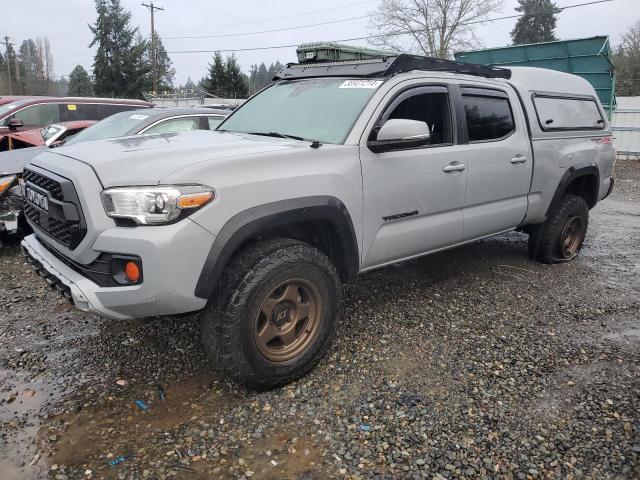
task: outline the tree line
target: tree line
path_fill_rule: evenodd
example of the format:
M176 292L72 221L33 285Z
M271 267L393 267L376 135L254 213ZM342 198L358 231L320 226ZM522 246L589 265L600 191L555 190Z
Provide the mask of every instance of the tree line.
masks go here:
M30 38L24 40L16 52L12 43L7 43L4 54L0 53L0 92L10 93L14 95L32 94L37 95L55 95L66 88L66 81L56 81L53 72L53 58L49 41L46 37L34 40Z
M152 89L152 59L151 42L141 36L138 28L131 25L131 14L122 5L120 0L95 0L97 17L95 23L89 26L93 36L90 46L96 49L91 72L79 65L74 68L67 79L55 80L51 50L48 39L24 40L17 52L11 44L7 45L4 55L0 54L0 92L16 94L63 94L66 88L71 96L139 97ZM487 19L502 6L504 0L453 0L447 3L436 0L383 0L371 14L369 26L376 37L370 41L377 46L396 51L408 51L438 58L451 58L454 51L480 47L471 24ZM244 74L234 54L225 58L217 51L209 64L206 74L197 84L190 79L177 89L193 92L204 91L215 96L229 98L245 98L267 85L283 66L278 60L267 67L264 63L250 65L249 74ZM510 34L514 45L552 41L557 39L555 31L559 7L551 0L518 0L517 12L521 14ZM618 95L640 95L640 21L622 37L622 41L614 50L612 61L616 68ZM175 70L160 37L155 33L158 92L174 91Z

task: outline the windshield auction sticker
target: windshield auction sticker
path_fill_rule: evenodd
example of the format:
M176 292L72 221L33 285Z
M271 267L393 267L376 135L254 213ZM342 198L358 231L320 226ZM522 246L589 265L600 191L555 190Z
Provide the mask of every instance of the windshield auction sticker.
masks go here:
M135 120L144 120L148 118L148 115L138 114L134 114L129 117L129 118Z
M359 80L347 80L342 83L339 88L353 88L376 89L384 82L381 80L363 80L357 79Z

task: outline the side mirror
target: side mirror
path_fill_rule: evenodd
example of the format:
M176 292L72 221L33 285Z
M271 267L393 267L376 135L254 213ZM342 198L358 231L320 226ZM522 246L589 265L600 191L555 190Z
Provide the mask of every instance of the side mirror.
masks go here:
M16 129L24 126L24 124L22 120L17 118L14 118L10 119L7 125L9 128L10 129Z
M375 140L369 140L367 144L370 150L376 153L381 153L387 151L420 147L426 145L430 138L430 133L429 128L426 122L406 119L390 119L385 122L378 132Z

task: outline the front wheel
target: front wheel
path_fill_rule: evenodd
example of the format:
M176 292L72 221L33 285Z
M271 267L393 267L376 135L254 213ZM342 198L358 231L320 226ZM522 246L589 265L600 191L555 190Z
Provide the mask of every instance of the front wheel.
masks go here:
M560 203L544 223L530 227L529 246L529 258L548 264L570 261L577 256L583 245L588 227L589 215L588 206L582 197L568 194L563 197Z
M310 245L292 239L273 239L256 243L238 254L224 274L222 290L216 298L211 300L201 317L204 344L208 354L217 369L234 380L252 389L264 390L284 385L306 374L317 364L328 349L334 336L342 303L341 286L335 267L327 256Z

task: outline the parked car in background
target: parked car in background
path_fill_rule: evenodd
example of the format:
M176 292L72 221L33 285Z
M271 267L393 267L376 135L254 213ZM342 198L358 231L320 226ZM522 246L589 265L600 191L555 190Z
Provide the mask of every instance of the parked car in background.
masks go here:
M0 97L0 151L18 148L13 146L12 137L6 135L29 130L39 130L45 126L62 122L84 121L89 120L98 121L116 113L133 109L150 108L153 104L140 100L62 97Z
M214 130L221 121L229 114L231 110L217 110L199 107L157 107L150 109L140 109L115 114L82 131L78 128L81 122L68 122L64 124L54 124L39 130L20 132L11 135L27 135L35 137L37 132L42 146L39 147L0 152L0 185L4 180L6 189L0 191L0 235L14 234L22 231L27 232L31 230L24 221L22 213L23 202L19 185L23 168L33 160L36 156L49 148L64 144L70 145L87 141L143 134L171 133L190 130Z
M231 112L227 110L217 110L200 107L157 107L150 109L134 110L113 115L66 141L65 146L86 141L143 134L169 133L192 130L214 130Z
M83 120L79 121L63 122L50 125L41 129L32 129L7 133L4 137L8 145L8 150L16 150L30 147L41 146L50 146L63 141L67 138L96 123L96 120Z

